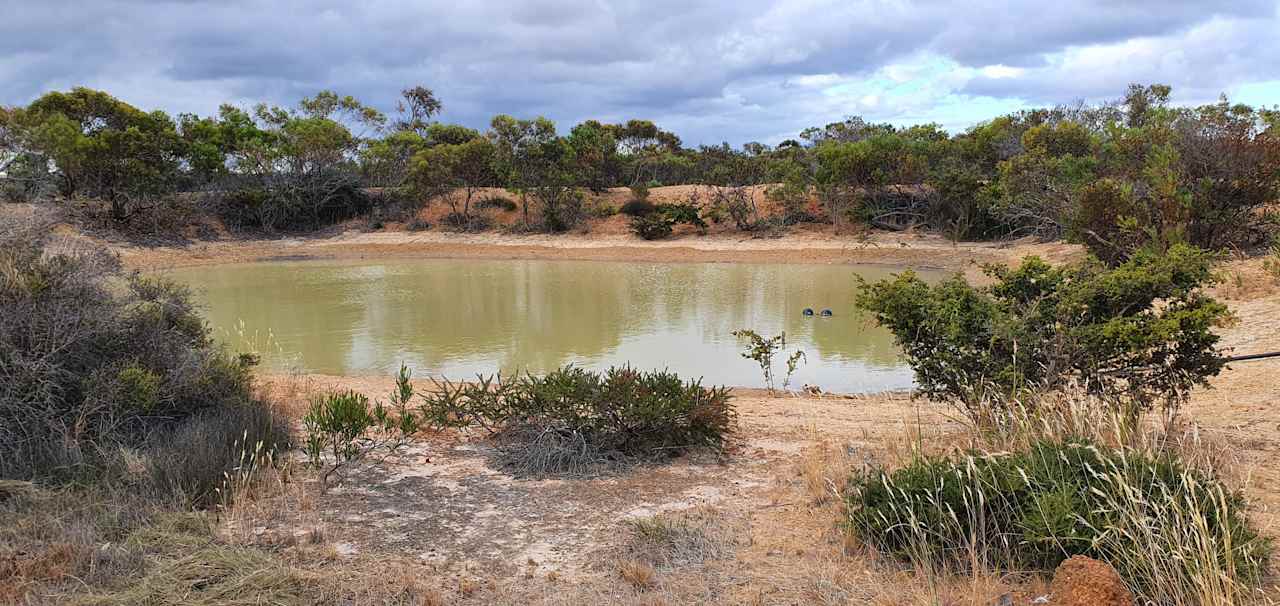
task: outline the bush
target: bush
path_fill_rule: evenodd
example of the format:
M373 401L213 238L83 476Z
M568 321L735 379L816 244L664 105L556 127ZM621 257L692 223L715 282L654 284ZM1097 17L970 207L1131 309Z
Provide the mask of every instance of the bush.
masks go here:
M978 562L1018 569L1050 570L1069 556L1085 555L1111 563L1139 596L1157 603L1186 603L1168 600L1173 592L1223 580L1255 584L1266 571L1272 545L1248 524L1243 496L1226 488L1218 479L1187 467L1173 454L1109 448L1088 442L1041 441L1019 452L1000 454L971 453L955 458L919 457L894 472L876 470L853 477L847 494L848 528L863 541L901 557L964 568ZM1159 554L1159 566L1151 567L1153 554Z
M673 224L687 224L696 227L700 233L705 233L708 226L700 215L700 209L698 205L694 203L685 203L673 204L668 203L656 205L655 210Z
M476 207L481 210L496 209L505 212L514 212L517 208L517 204L511 200L501 196L492 196L482 199L476 203Z
M221 195L217 203L218 213L229 226L240 228L257 228L269 230L315 230L368 213L374 206L374 198L364 191L353 177L339 174L327 176L311 175L243 187L232 186L228 193Z
M232 358L213 345L203 321L196 313L185 288L161 280L123 274L116 258L97 248L76 242L52 240L44 227L0 224L0 358L0 478L53 480L96 479L119 465L122 450L168 444L172 437L227 414L213 442L245 438L264 441L268 450L287 442L286 425L268 422L272 416L254 395L249 358ZM225 464L241 454L209 447L207 459L189 462L202 470L172 482L173 474L157 473L164 484L178 485L194 499L204 498ZM194 458L205 447L194 443L183 455ZM162 466L174 460L156 460Z
M323 468L327 456L329 463L322 477L322 485L327 487L330 478L345 467L358 462L373 451L381 449L393 451L407 443L419 430L427 427L428 417L423 413L408 406L414 394L408 369L402 366L397 376L396 390L390 395L388 407L377 401L371 404L367 396L351 390L330 392L313 398L303 421L306 432L305 449L311 464Z
M422 231L430 229L431 226L429 222L418 216L413 216L405 225L405 229L412 232Z
M489 428L503 445L504 460L519 472L532 475L592 470L608 463L669 457L696 447L721 448L737 423L729 389L721 387L704 388L699 381L682 381L677 374L664 371L643 372L626 367L614 367L602 374L568 366L543 376L526 375L512 381L483 376L478 384L437 383L436 388L424 395L427 414L435 425Z
M985 269L995 284L975 289L959 275L931 287L910 272L864 286L856 301L894 334L916 374L921 391L930 398L961 404L971 416L978 413L986 403L1003 401L1034 390L1050 390L1077 385L1135 414L1159 402L1171 411L1186 398L1191 388L1218 374L1224 363L1213 329L1230 317L1226 307L1199 291L1200 287L1214 282L1212 254L1180 245L1161 255L1144 250L1114 269L1093 260L1055 268L1032 256L1015 269L991 266Z
M541 202L541 229L549 233L562 233L579 226L586 216L584 195L570 187L564 187L546 186L535 189L532 195Z
M451 212L445 216L440 220L441 224L454 231L467 232L476 232L485 231L491 228L493 224L492 219L484 215L471 215L469 216L459 212Z
M597 200L587 204L586 209L587 215L593 218L600 219L606 219L618 213L618 209L613 206L608 202L604 200Z
M638 182L628 187L632 195L632 201L639 202L646 202L650 193L650 184L646 182Z
M656 211L656 206L652 203L645 200L631 200L622 205L617 212L626 215L636 217L652 214Z
M216 409L193 417L167 432L160 433L146 451L151 482L160 490L182 496L186 502L200 506L209 506L226 499L226 495L220 495L230 471L247 464L266 464L277 450L289 448L291 440L289 419L268 406L251 404Z
M664 239L671 236L673 232L673 223L663 216L657 213L652 213L633 217L631 221L631 230L638 236L646 240L655 240Z

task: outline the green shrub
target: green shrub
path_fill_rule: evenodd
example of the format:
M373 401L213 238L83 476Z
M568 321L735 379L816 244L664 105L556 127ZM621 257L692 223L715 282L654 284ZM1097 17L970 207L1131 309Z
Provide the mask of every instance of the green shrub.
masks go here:
M311 175L293 180L249 185L231 184L227 193L221 195L216 205L219 214L228 225L237 228L257 228L269 230L314 230L366 214L374 207L375 200L360 185L358 181L349 175L336 174L332 175Z
M517 204L513 201L507 198L500 196L491 196L481 200L476 203L476 207L481 210L494 209L506 212L514 212L517 208Z
M1050 570L1069 556L1086 555L1111 563L1138 595L1157 603L1186 603L1165 601L1182 588L1202 587L1225 576L1233 583L1255 584L1266 572L1272 544L1249 525L1244 497L1203 472L1188 468L1172 453L1113 449L1087 442L1041 441L1019 452L995 454L973 452L954 458L919 457L896 471L875 470L853 476L847 493L848 529L863 541L900 557L964 568L976 563L1018 569Z
M444 380L424 396L424 413L435 425L462 427L479 426L494 433L503 447L505 461L521 473L536 474L588 471L612 461L641 460L672 456L696 447L721 448L737 423L729 389L721 387L704 388L699 381L682 381L678 375L664 371L643 372L626 367L611 368L603 374L569 366L542 376L526 375L513 380L482 376L477 384L456 384Z
M578 227L586 217L585 198L582 193L571 187L544 186L535 188L531 194L541 203L541 230L550 233L562 233Z
M671 236L673 232L673 223L659 213L652 213L650 214L636 216L631 219L631 230L638 236L646 240L655 240L664 239Z
M632 200L627 202L620 207L618 212L625 215L636 217L647 215L656 212L656 206L652 203L645 200Z
M586 212L590 217L600 219L605 219L619 213L618 209L613 206L608 202L604 200L597 200L586 205Z
M322 477L322 484L327 487L330 478L345 467L359 461L375 450L384 449L394 451L407 443L419 430L427 427L428 416L418 410L408 408L414 393L408 369L402 366L397 377L397 384L386 405L376 401L371 404L367 396L351 390L330 392L314 397L303 419L305 431L305 450L312 465L324 468L326 456L329 461Z
M646 202L650 193L650 184L646 182L638 182L629 186L630 191L634 202Z
M691 203L679 203L677 204L666 203L655 206L655 210L673 224L687 224L696 227L701 233L705 233L708 226L700 215L700 209L698 205Z
M976 289L958 275L931 287L911 272L864 286L856 301L895 335L915 373L922 392L933 399L961 404L971 414L978 414L982 405L1009 399L1031 391L1056 389L1076 385L1135 413L1161 402L1171 410L1183 401L1193 386L1205 384L1224 364L1213 329L1230 316L1226 307L1201 292L1200 287L1214 282L1212 254L1178 245L1164 255L1142 250L1117 268L1109 268L1095 260L1055 268L1032 256L1015 269L989 266L985 270L995 283Z
M1268 251L1268 255L1263 261L1263 268L1272 278L1275 282L1280 283L1280 236L1274 236Z

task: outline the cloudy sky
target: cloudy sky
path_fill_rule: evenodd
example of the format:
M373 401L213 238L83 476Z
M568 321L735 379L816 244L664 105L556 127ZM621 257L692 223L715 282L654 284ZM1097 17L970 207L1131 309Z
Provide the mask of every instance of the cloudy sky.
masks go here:
M1055 1L829 0L625 0L341 0L110 1L0 0L0 104L24 104L45 91L83 85L104 89L144 109L212 113L222 101L245 105L261 100L284 105L326 87L390 111L400 88L420 84L433 88L446 105L442 119L482 128L494 113L551 117L565 130L582 119L650 118L690 143L778 141L804 129L854 115L901 124L937 122L954 131L999 114L1029 106L1116 98L1129 82L1172 84L1178 103L1206 102L1225 92L1234 100L1269 106L1280 103L1280 0L1059 0Z

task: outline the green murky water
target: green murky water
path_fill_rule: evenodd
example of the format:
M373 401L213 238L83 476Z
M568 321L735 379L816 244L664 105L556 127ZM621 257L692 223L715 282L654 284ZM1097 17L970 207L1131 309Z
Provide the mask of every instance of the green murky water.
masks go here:
M797 371L792 385L813 384L829 391L854 392L910 387L912 374L901 360L889 334L852 308L855 273L871 279L887 276L895 270L860 266L616 263L576 261L471 260L381 260L272 262L179 269L167 273L192 287L216 333L238 351L260 351L268 368L332 374L391 374L404 362L417 373L465 378L480 372L523 370L542 372L568 363L597 368L628 362L639 368L666 368L719 385L762 386L759 367L738 355L739 345L729 332L746 326L766 335L785 330L790 344L807 352L807 363ZM803 316L804 308L833 310L831 318Z

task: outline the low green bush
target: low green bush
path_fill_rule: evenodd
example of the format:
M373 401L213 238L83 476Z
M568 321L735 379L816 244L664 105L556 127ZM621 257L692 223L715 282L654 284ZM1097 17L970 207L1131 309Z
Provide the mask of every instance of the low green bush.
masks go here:
M904 558L965 568L977 562L1016 569L1050 570L1069 556L1085 555L1111 563L1139 596L1163 604L1180 587L1194 587L1223 576L1243 584L1257 583L1266 571L1272 545L1248 523L1245 498L1203 471L1188 468L1172 453L1109 448L1086 441L1070 442L1040 441L1019 452L995 454L973 452L954 458L918 457L897 471L874 470L853 476L846 496L848 529L864 542Z
M646 240L657 240L664 239L671 236L673 232L673 223L658 213L652 213L650 214L636 216L631 219L631 230L638 236Z
M464 384L443 381L425 395L424 411L432 423L442 426L483 427L494 433L503 447L505 461L521 473L540 474L593 469L610 462L651 459L677 455L695 447L721 448L734 430L736 417L729 388L703 387L699 381L683 381L677 374L664 371L643 372L627 367L613 367L602 374L569 366L542 376L526 375L510 380L499 377L481 377L479 382Z
M694 226L701 232L705 232L708 226L706 222L700 215L701 210L698 205L691 203L666 203L655 206L656 211L663 216L669 221L676 224L686 224Z
M313 398L303 420L305 431L305 450L311 464L316 467L325 467L321 485L327 486L331 477L345 467L358 462L371 453L380 449L393 451L406 444L420 430L428 427L428 418L421 410L408 407L415 394L408 369L402 366L397 377L396 388L392 393L386 406L380 401L370 402L368 396L351 390L326 392Z
M618 212L625 215L635 217L652 214L656 211L656 206L652 203L645 200L636 199L627 202L620 207Z
M665 203L654 206L652 211L647 213L633 216L631 223L632 232L644 239L649 240L663 239L670 236L676 224L688 224L697 228L704 235L708 226L701 216L699 206L691 203L670 204Z

